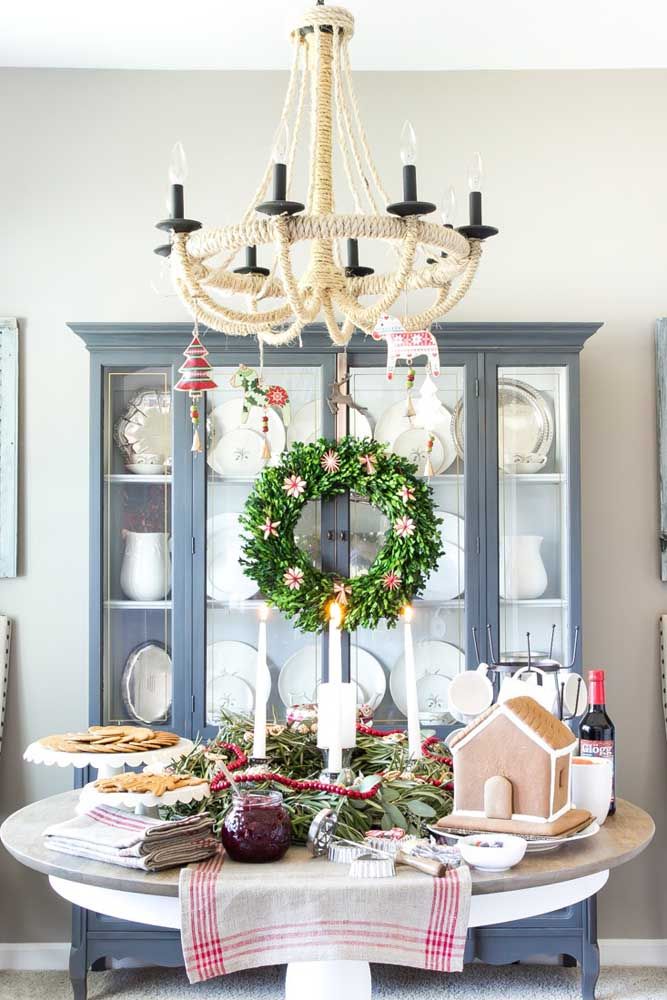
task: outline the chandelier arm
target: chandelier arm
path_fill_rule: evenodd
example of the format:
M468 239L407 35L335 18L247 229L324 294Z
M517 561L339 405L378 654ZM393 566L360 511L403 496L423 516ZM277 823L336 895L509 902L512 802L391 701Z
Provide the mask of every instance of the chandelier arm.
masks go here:
M332 292L322 300L322 310L330 337L333 343L337 346L346 346L354 333L355 325L345 318L342 329L339 326L335 316L332 299L335 294Z
M436 289L450 285L453 279L464 271L467 265L445 268L443 260L443 264L430 265L409 274L405 290L419 290L432 288ZM387 274L374 274L363 277L347 278L346 283L347 292L353 297L357 298L362 295L380 295L386 293L391 276Z
M427 328L439 317L443 315L445 302L449 293L449 286L438 289L434 302L430 307L418 313L411 315L405 315L402 321L404 328L408 331L422 330Z
M273 275L266 276L260 275L240 275L228 270L214 270L208 269L202 277L195 275L202 287L217 288L236 294L247 294L258 300L262 298L282 298L285 294L283 286L279 279Z
M440 316L448 312L466 295L470 288L475 277L481 259L482 249L481 241L471 241L470 255L464 272L460 280L449 293L443 304Z
M227 334L246 336L260 335L265 344L278 347L283 346L298 338L304 326L296 320L283 331L274 331L271 324L259 324L255 329L242 331L235 328L235 324L230 324L219 316L217 310L208 308L206 304L202 305L199 298L194 298L183 288L181 292L184 303L194 316L206 323L211 328Z
M367 136L362 121L356 93L352 79L352 74L348 44L343 48L343 69L345 85L357 130L368 168L385 207L389 203L390 199L383 185L382 181L371 154Z
M360 325L365 329L374 328L379 317L391 307L405 287L414 264L418 242L418 224L415 219L407 218L406 223L406 234L403 245L403 249L398 269L395 275L390 280L384 296L370 307L363 309L360 314L364 321Z

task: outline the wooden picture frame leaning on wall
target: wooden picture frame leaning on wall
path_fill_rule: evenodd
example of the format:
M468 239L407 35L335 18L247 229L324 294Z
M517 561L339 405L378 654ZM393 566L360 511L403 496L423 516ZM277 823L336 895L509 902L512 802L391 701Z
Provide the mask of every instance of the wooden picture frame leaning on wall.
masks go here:
M659 517L660 573L662 582L667 582L667 318L657 319L656 328L656 385L657 407L658 457L659 484Z
M18 495L18 421L19 363L18 322L13 318L0 318L0 578L16 577L17 571Z

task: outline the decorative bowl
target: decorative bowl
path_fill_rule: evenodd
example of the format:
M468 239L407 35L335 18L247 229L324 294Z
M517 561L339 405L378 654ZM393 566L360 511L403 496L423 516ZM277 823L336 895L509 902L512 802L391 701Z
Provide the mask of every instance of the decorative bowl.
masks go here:
M128 464L126 467L131 473L139 475L164 475L166 470L164 464L142 463L136 463L134 464Z
M533 474L540 471L547 462L547 455L533 454L524 455L518 454L503 462L503 468L506 473L515 474Z
M508 870L516 865L523 859L528 844L523 838L511 835L490 833L487 834L476 834L459 839L458 844L463 858L468 864L481 871L494 872L500 872Z

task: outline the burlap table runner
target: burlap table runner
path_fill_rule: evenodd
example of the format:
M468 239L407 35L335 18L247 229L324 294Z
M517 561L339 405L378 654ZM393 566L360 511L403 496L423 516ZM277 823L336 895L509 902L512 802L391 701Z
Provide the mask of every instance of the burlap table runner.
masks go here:
M471 882L469 869L464 865L438 880L401 865L393 879L350 879L349 866L330 863L324 858L312 859L304 848L294 847L280 863L251 865L232 862L221 853L208 861L183 869L180 875L181 936L187 974L192 983L244 969L300 961L357 960L394 964L444 972L461 971L470 909Z

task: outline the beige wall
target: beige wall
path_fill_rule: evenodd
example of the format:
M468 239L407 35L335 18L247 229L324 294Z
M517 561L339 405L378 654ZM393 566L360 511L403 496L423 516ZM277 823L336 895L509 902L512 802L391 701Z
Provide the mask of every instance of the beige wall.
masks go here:
M609 703L619 731L619 792L650 810L658 823L657 844L638 861L614 875L602 898L600 925L602 937L667 938L667 875L664 869L666 747L660 706L656 624L667 597L658 575L653 323L667 309L665 242L667 231L667 71L550 73L359 74L359 94L373 148L391 191L398 195L398 137L404 117L411 116L420 139L422 193L435 198L452 181L461 191L469 151L482 148L488 173L488 217L503 233L489 248L474 288L454 314L457 320L605 320L583 355L583 462L585 662L609 671ZM0 762L0 810L3 816L24 803L68 787L69 774L21 764L21 749L41 733L84 725L87 713L87 352L65 326L65 320L184 320L176 300L157 300L148 287L158 235L151 226L163 214L166 158L174 139L182 138L192 163L187 206L210 223L233 221L252 192L275 126L284 80L280 74L227 74L4 71L0 73L0 220L0 314L20 317L23 343L22 482L22 576L0 584L0 609L17 620L5 740ZM1 854L0 941L62 940L68 936L67 908L56 901L43 878L19 867Z

